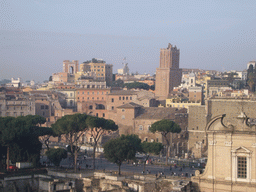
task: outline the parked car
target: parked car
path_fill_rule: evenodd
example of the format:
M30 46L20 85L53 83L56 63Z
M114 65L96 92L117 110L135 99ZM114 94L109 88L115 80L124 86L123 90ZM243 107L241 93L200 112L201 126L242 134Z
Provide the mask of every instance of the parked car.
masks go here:
M14 165L9 165L9 170L14 171L19 170L17 169L19 168Z

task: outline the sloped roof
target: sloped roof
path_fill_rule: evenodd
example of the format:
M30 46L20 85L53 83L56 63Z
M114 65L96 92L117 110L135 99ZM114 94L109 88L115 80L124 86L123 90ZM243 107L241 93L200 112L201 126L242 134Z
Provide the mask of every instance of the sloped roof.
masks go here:
M147 108L143 108L141 112L136 118L137 119L174 119L176 113L185 113L188 111L185 109L170 108L160 107L162 108L154 107L145 107Z
M133 95L137 94L138 91L124 90L115 90L110 93L107 95Z
M127 103L123 105L116 107L119 108L130 108L143 107L143 106L137 104L132 102L128 103Z

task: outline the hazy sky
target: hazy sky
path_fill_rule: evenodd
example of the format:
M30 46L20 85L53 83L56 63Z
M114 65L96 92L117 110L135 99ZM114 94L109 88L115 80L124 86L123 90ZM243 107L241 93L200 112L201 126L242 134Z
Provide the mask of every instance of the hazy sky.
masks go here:
M92 58L100 58L113 65L115 74L118 68L122 68L122 61L125 56L131 72L148 73L153 74L159 65L159 54L160 48L166 48L169 42L180 49L180 68L187 68L213 69L222 71L227 70L244 70L248 61L256 60L256 0L250 0L173 0L97 0L0 0L0 64L1 68L0 79L15 77L21 77L23 81L33 79L37 81L47 80L52 73L61 72L63 60L77 60L81 63Z

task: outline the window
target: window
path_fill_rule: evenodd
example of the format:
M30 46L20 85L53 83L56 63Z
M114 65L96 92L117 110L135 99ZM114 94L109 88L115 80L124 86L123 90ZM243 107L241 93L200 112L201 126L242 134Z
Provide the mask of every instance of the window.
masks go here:
M143 126L141 125L139 125L139 130L143 130Z
M112 106L111 109L114 110L114 106Z
M122 112L125 112L125 109L122 109Z
M96 113L96 117L98 117L98 113Z
M79 90L78 93L79 95Z
M41 105L41 109L44 109L44 105Z
M71 98L72 97L72 93L70 93Z
M49 109L49 106L47 105L45 105L45 109Z
M121 97L119 97L119 100L121 100Z
M238 147L238 148L231 151L232 155L232 164L235 166L232 166L232 180L235 181L250 182L251 180L251 160L252 152L244 147L240 146L242 147ZM226 146L230 146L230 143L228 142L225 143Z
M123 97L123 100L125 100L125 97Z
M148 138L145 138L146 143L148 140Z
M89 92L87 92L87 95L89 95Z
M103 113L103 117L105 117L105 113Z
M247 157L237 157L238 162L237 163L237 178L247 178Z
M112 98L111 101L114 102L114 98Z

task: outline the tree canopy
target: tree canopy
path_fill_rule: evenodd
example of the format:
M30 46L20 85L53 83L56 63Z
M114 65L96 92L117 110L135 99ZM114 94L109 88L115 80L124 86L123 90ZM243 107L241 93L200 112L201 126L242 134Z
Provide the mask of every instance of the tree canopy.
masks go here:
M122 86L125 87L127 87L127 89L140 89L149 90L151 88L148 84L139 82L134 82L132 83L126 83Z
M152 124L149 130L154 133L157 132L161 133L166 142L166 164L168 164L169 149L170 143L168 136L167 138L168 133L177 133L181 132L181 130L180 126L173 121L165 119L158 121Z
M118 127L115 123L114 121L105 119L104 118L100 118L92 116L88 116L86 120L86 123L88 127L90 130L91 136L94 140L93 145L93 169L95 169L95 154L97 145L99 140L102 136L103 134L108 132L115 131L119 128Z
M65 135L68 142L71 148L71 153L74 158L74 165L75 163L74 169L76 173L77 165L77 157L78 147L72 147L74 146L78 146L78 141L79 139L84 133L87 129L86 118L87 120L87 115L85 114L76 114L72 115L68 115L64 116L60 119L57 120L52 126L53 130L56 135Z
M39 131L45 129L38 126L46 122L45 118L41 117L37 115L30 115L26 116L20 116L16 118L14 117L0 117L0 144L4 147L6 147L7 169L9 168L9 158L14 162L21 161L28 161L32 162L34 166L38 165L40 157L40 152L42 145L38 138L41 135L43 135L42 131Z
M150 128L149 128L151 132L156 133L154 132L159 132L163 135L165 135L171 132L172 133L178 133L182 130L181 129L178 124L177 125L174 121L166 120L168 119L164 119L159 121L158 121L152 124Z
M104 154L105 158L114 163L118 165L119 169L119 176L121 173L121 167L122 163L126 160L134 160L136 152L141 152L142 150L141 145L141 141L138 137L137 135L130 135L124 136L126 135L121 135L121 137L114 139L109 140L104 146Z
M163 144L161 143L153 142L149 142L143 141L145 142L141 143L143 153L147 154L146 155L146 158L144 162L144 173L145 171L145 166L146 162L149 158L150 154L159 155L162 149L163 149Z
M65 149L59 148L56 149L52 148L53 149L49 149L46 153L46 154L48 158L55 166L59 166L62 159L68 158L67 157L67 151Z

